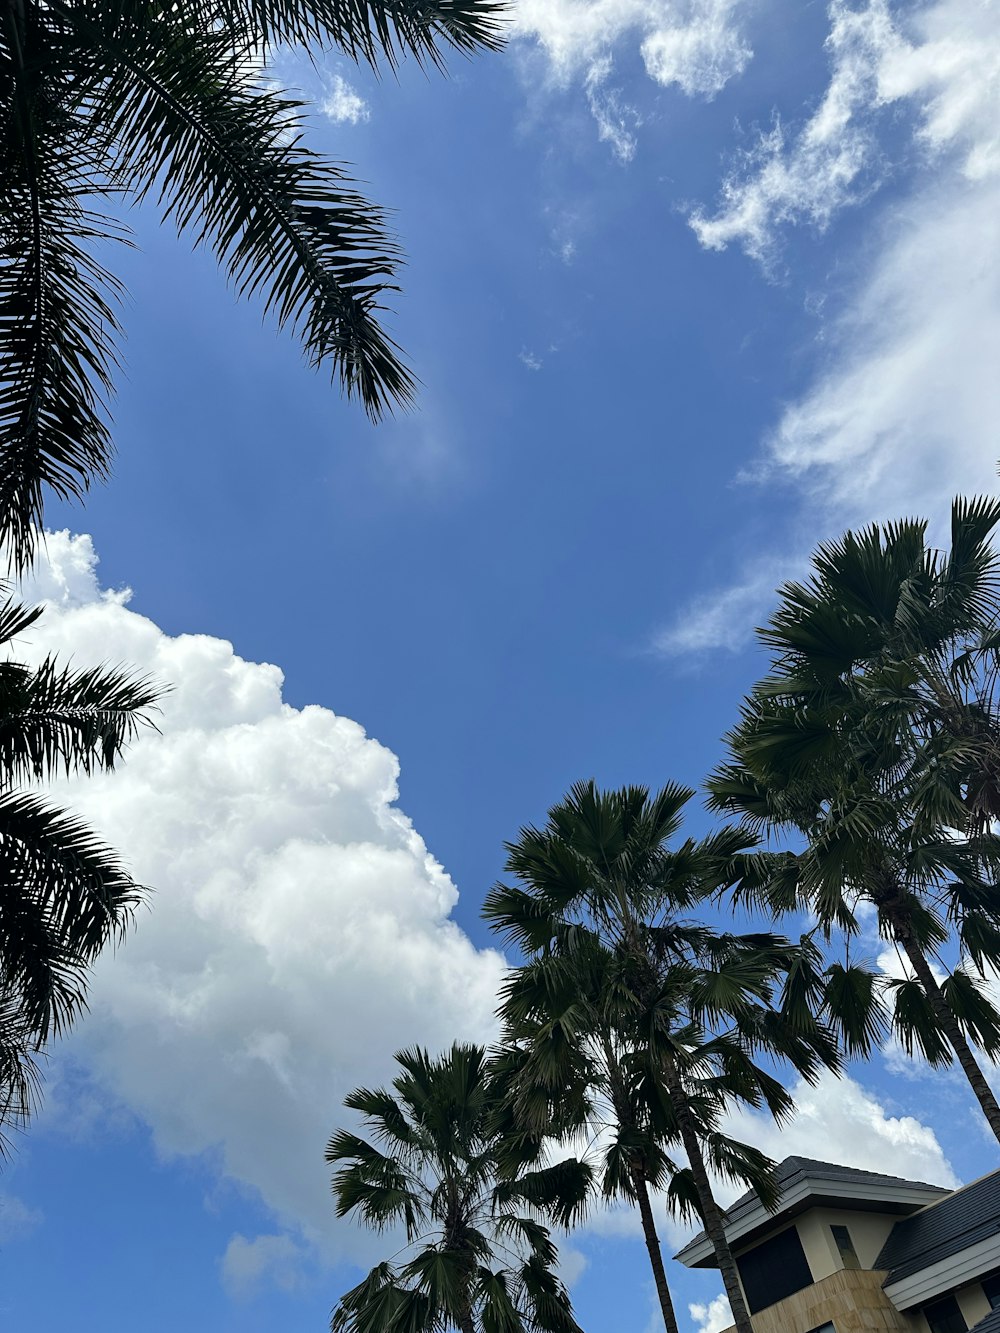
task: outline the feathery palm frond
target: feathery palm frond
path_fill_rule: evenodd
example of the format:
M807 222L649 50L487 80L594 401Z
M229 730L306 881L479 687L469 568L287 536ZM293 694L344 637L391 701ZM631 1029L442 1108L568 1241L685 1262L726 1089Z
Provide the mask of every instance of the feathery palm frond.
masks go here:
M348 396L358 398L373 420L412 400L416 382L382 323L386 295L396 290L401 254L381 211L360 195L342 169L306 147L302 104L276 91L259 66L278 44L337 45L349 58L394 68L405 55L442 69L447 51L467 55L501 46L504 8L493 0L199 0L181 5L149 0L22 0L0 14L0 425L0 536L16 569L23 570L33 557L47 488L62 498L82 498L92 482L108 476L112 453L107 405L113 387L122 287L97 256L111 242L128 242L127 228L93 207L101 199L124 204L150 199L181 233L213 251L238 295L259 298L266 313L301 340L310 364L328 366Z
M160 691L150 682L114 668L70 670L48 656L39 667L28 667L10 658L0 661L0 923L0 1151L4 1127L23 1127L37 1099L37 1058L50 1036L64 1032L86 1006L87 980L91 965L105 946L121 939L145 895L117 856L81 820L54 807L39 795L16 787L25 780L50 778L60 772L111 770L141 726L148 725ZM0 645L9 650L14 639L37 621L40 611L8 598L0 603Z
M953 502L950 549L944 553L928 545L925 522L912 520L864 529L817 548L810 579L781 588L779 607L759 637L772 653L771 671L744 703L739 723L727 738L729 756L708 782L710 806L742 819L755 834L791 838L796 851L749 858L734 893L776 915L808 907L827 939L860 933L859 904L874 906L879 934L898 948L909 974L893 982L857 965L832 966L823 985L825 1011L852 1054L867 1054L890 1026L905 1048L938 1065L959 1061L996 1136L1000 1139L1000 1106L976 1062L974 1047L992 1059L998 1052L996 1020L981 988L1000 965L1000 923L995 890L1000 866L1000 716L995 695L1000 669L1000 556L991 541L1000 518L1000 500L978 497ZM959 968L941 985L930 965L949 950L958 954Z

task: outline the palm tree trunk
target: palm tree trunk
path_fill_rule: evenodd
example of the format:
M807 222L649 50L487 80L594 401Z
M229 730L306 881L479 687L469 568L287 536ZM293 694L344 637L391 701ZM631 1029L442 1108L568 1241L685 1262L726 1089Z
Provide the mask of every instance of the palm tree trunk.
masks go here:
M996 1138L1000 1143L1000 1107L980 1067L955 1015L948 1005L921 949L914 939L907 922L894 918L892 922L894 935L905 953L927 995L936 1018L941 1026Z
M632 1167L632 1179L642 1223L644 1237L653 1273L656 1290L666 1333L679 1333L678 1326L664 1268L662 1253L653 1215L645 1173L641 1167Z
M714 1197L694 1123L679 1076L671 1061L665 1067L666 1080L673 1102L682 1142L689 1162L706 1232L714 1248L724 1286L738 1333L754 1333L738 1276L736 1265L725 1232L723 1213Z

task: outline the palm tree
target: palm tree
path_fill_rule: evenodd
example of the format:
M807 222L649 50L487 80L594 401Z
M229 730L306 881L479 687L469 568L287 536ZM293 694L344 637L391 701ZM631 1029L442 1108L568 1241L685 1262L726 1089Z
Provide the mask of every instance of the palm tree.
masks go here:
M814 912L824 933L859 934L858 903L874 906L879 932L900 953L903 979L887 982L862 965L834 965L825 982L811 978L854 1052L867 1053L883 1032L882 1004L888 1000L893 1027L909 1051L919 1049L934 1064L960 1063L999 1141L1000 1107L977 1062L974 1046L991 1058L1000 1052L1000 1015L983 988L1000 963L1000 842L992 824L1000 815L1000 719L994 698L1000 663L1000 561L989 540L1000 516L1000 501L973 498L953 504L950 551L930 547L924 522L907 521L853 533L817 549L809 582L784 585L778 610L759 638L773 653L771 673L754 688L728 741L730 756L708 783L713 808L740 816L754 832L793 838L800 849L752 857L737 891L776 913L805 907ZM933 964L946 973L939 983Z
M5 1128L18 1128L27 1121L37 1096L37 1057L51 1035L64 1032L86 1006L87 975L91 964L107 942L121 938L143 894L119 860L78 818L61 811L22 785L66 773L113 769L125 745L148 718L159 693L150 683L109 668L70 670L49 657L34 669L9 659L0 661L0 1043L0 1153L6 1149ZM10 599L0 604L0 648L6 648L42 614Z
M502 1102L493 1068L482 1047L456 1043L447 1054L433 1059L423 1050L401 1051L395 1058L401 1069L390 1090L359 1088L346 1097L344 1105L362 1115L373 1142L342 1129L332 1135L325 1159L339 1167L332 1178L338 1217L354 1212L369 1228L405 1230L407 1257L382 1262L340 1300L330 1325L335 1333L433 1333L453 1328L467 1333L578 1333L568 1294L553 1269L558 1255L542 1216L568 1227L578 1216L591 1186L589 1169L572 1158L547 1167L528 1166L543 1146L537 1140L515 1161L505 1139Z
M776 936L720 934L679 914L731 882L754 840L731 828L671 848L692 790L672 784L653 796L643 786L602 793L590 782L577 784L564 801L551 810L544 829L526 828L508 849L507 869L520 883L496 886L485 899L484 916L527 960L505 984L501 1012L507 1040L522 1051L522 1065L513 1085L514 1113L533 1131L565 1136L594 1122L594 1107L609 1104L611 1137L604 1156L602 1186L606 1195L632 1197L638 1203L666 1330L676 1329L648 1192L667 1183L671 1207L699 1214L712 1241L738 1330L752 1331L709 1173L752 1187L768 1202L776 1198L772 1162L757 1150L725 1135L721 1117L733 1106L765 1107L780 1119L792 1110L791 1098L779 1082L754 1060L757 1052L788 1060L807 1077L814 1078L821 1064L838 1067L837 1047L790 991L778 1011L772 1006L798 959L799 950ZM668 1154L676 1144L688 1160L682 1168ZM560 1113L546 1125L552 1106Z
M600 1145L595 1184L606 1204L621 1200L638 1208L665 1332L678 1333L678 1324L668 1284L653 1209L651 1191L667 1191L678 1212L687 1213L680 1169L667 1153L655 1129L656 1107L646 1104L646 1087L638 1074L634 1042L603 1021L613 977L613 959L590 938L576 938L571 959L555 955L531 961L511 975L504 989L505 1042L497 1058L503 1065L509 1125L507 1142L518 1143L518 1134L544 1134L557 1141L584 1142Z
M263 68L281 44L334 45L351 59L393 67L406 55L440 67L447 49L467 54L500 46L500 7L494 0L67 0L4 0L0 10L0 529L18 569L29 561L42 518L44 486L63 497L81 497L93 479L107 476L111 450L105 406L115 368L121 286L96 257L101 244L129 237L121 222L94 209L102 198L131 204L147 199L197 244L211 248L239 295L258 296L269 315L300 337L311 364L329 366L349 396L357 396L373 419L411 398L415 382L379 321L385 293L393 290L401 256L380 211L359 195L342 170L306 148L301 103L275 90Z

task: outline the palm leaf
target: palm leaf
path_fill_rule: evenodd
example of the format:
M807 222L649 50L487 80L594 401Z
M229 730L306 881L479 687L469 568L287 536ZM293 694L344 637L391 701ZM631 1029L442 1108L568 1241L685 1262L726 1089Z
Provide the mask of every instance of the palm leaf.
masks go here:
M29 1031L39 1041L62 1031L85 1004L87 970L105 944L121 937L144 893L114 855L80 820L54 809L36 795L0 792L0 880L5 887L3 912L0 916L0 949L6 986L17 993Z

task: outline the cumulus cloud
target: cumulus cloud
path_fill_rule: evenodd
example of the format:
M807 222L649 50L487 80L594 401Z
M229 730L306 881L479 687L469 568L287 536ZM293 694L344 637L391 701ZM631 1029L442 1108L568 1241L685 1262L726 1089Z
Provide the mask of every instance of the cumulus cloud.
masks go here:
M765 1115L749 1112L731 1116L726 1131L755 1144L777 1161L789 1156L817 1157L860 1169L885 1172L887 1162L892 1162L892 1174L947 1187L956 1187L959 1183L932 1129L910 1115L891 1115L877 1098L851 1078L837 1078L827 1072L813 1088L800 1079L790 1090L797 1106L793 1119L780 1126Z
M819 365L810 387L784 409L750 474L759 484L787 486L782 550L759 551L751 569L681 613L655 640L665 653L743 646L775 598L764 576L771 565L801 571L816 540L836 535L848 526L913 514L928 517L933 531L944 534L951 495L994 491L997 450L995 423L1000 417L1000 382L994 359L1000 336L1000 31L988 7L971 0L939 0L911 19L905 39L885 21L884 7L874 2L862 14L880 13L866 48L876 67L851 86L867 88L873 103L910 102L921 157L908 198L887 208L870 231L879 241L869 266L821 331ZM731 208L712 220L716 238L737 240L753 253L765 254L788 200L759 173L734 190ZM795 150L773 177L778 182L807 177ZM839 195L823 186L813 212L827 216ZM855 142L856 129L849 115L829 144Z
M720 1294L707 1303L691 1303L688 1307L689 1313L695 1327L696 1333L719 1333L733 1325L733 1318L728 1301L724 1294Z
M142 736L117 774L59 784L57 796L79 809L126 858L138 880L156 888L149 908L118 955L102 957L94 976L91 1012L69 1047L105 1089L148 1122L163 1153L210 1153L227 1176L255 1188L281 1222L322 1240L329 1255L352 1254L364 1243L352 1226L333 1223L323 1149L331 1130L346 1119L341 1098L356 1084L384 1081L392 1072L392 1052L414 1042L441 1049L456 1038L487 1040L493 1029L494 996L505 963L497 952L477 950L450 917L458 891L397 804L398 761L356 723L319 706L294 709L282 701L279 668L243 660L222 640L201 635L170 636L127 606L128 594L101 591L90 538L49 535L46 557L24 595L48 602L46 614L19 650L25 655L53 650L82 662L124 661L175 687L164 699L159 733ZM281 1268L291 1251L273 1237L234 1240L224 1268L233 1282Z
M336 123L346 123L355 124L370 119L370 110L366 102L340 74L334 74L331 79L328 92L320 104L320 110L329 119Z

